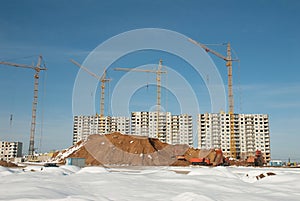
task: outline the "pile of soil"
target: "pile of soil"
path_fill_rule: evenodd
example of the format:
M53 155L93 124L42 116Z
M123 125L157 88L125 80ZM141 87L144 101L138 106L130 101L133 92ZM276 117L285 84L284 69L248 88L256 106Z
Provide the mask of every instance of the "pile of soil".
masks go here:
M78 158L86 158L86 165L119 165L142 166L157 166L178 165L183 166L190 165L189 159L195 157L209 157L211 161L214 161L216 157L216 152L213 150L202 150L190 148L188 145L172 145L162 142L157 139L142 136L126 135L116 132L105 135L90 135L87 140L83 142L79 142L81 146L77 144L62 152L54 155L53 159L61 163L65 163L65 158L69 157ZM184 156L186 160L177 161L177 156ZM70 152L70 155L61 154ZM74 147L79 147L78 149L74 149ZM72 152L69 150L75 150Z
M4 161L0 161L0 166L9 167L17 167L19 166L15 164L10 162Z

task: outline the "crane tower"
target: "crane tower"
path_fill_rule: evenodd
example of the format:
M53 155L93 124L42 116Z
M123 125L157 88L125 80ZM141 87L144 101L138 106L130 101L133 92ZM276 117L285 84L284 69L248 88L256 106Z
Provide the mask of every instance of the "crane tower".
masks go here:
M160 138L159 125L159 116L161 104L161 74L167 73L167 71L162 71L162 59L160 59L159 62L158 69L156 70L137 69L127 68L114 68L114 70L121 71L128 71L139 72L154 73L156 74L157 90L157 109L156 107L157 115L157 132L158 138Z
M40 56L39 55L37 64L35 66L33 65L18 64L4 61L0 61L0 64L5 65L23 68L31 69L35 70L34 79L34 89L32 107L32 116L30 134L30 138L28 156L29 160L32 160L34 157L34 150L35 150L34 146L34 142L36 123L36 115L38 99L38 94L39 74L41 70L47 70L46 66L42 67L41 68L42 56Z
M232 61L238 61L237 59L233 60L231 56L231 48L230 43L227 43L227 55L225 56L209 48L205 45L198 42L190 38L188 40L196 45L201 47L202 48L207 52L209 52L222 59L226 61L227 70L228 78L228 97L229 107L228 111L230 118L230 156L233 158L237 158L236 145L235 141L234 126L234 101L232 85Z
M71 62L76 65L80 68L87 72L88 74L94 77L101 82L101 89L100 106L100 117L104 117L104 112L105 96L105 83L111 81L111 79L107 79L106 76L106 68L104 71L103 75L100 77L94 73L89 70L85 67L79 64L79 63L72 59L70 59Z

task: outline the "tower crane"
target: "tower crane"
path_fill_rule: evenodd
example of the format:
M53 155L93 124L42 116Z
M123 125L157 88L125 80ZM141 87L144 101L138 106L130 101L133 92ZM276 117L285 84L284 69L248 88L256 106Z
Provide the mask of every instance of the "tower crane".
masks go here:
M209 52L222 59L226 61L226 64L228 72L228 96L229 108L228 112L230 116L230 156L233 158L237 158L236 145L235 141L234 126L234 102L232 84L232 62L235 61L239 61L236 59L232 59L231 54L231 48L230 43L227 43L227 55L225 56L209 48L205 45L198 42L190 38L188 38L189 41L202 48L207 52Z
M137 69L127 68L114 68L114 70L119 71L126 71L141 72L154 73L156 74L157 88L157 126L158 138L160 138L162 137L160 133L159 132L159 116L161 104L161 74L167 73L167 71L162 71L162 59L160 59L159 62L158 69L156 70Z
M31 69L35 70L34 81L34 90L32 106L32 116L30 133L30 137L29 148L28 157L29 159L33 159L34 157L34 149L35 151L34 144L35 131L36 123L36 114L38 99L38 87L39 81L38 83L39 77L39 72L42 70L47 70L46 66L42 67L41 68L42 56L40 56L39 55L37 64L34 66L35 65L18 64L4 61L0 61L0 64L5 65L23 68Z
M105 96L105 83L111 81L111 79L107 79L106 76L106 68L104 71L103 75L100 77L94 73L89 70L85 67L79 64L79 63L72 59L70 59L71 62L76 65L80 68L82 69L90 75L92 76L101 82L101 90L100 107L100 117L104 117L104 112Z

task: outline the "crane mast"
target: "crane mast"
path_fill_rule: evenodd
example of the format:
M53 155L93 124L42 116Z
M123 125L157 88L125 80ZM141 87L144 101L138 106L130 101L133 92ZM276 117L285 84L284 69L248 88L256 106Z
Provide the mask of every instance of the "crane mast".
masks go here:
M105 95L105 83L111 81L111 79L107 79L106 76L106 69L104 69L104 72L102 76L100 77L94 73L89 70L85 67L79 64L79 63L72 59L70 59L71 62L77 66L82 69L90 75L94 77L101 82L101 89L100 106L100 117L104 117Z
M100 108L100 116L103 117L104 117L104 112L105 96L105 82L109 82L110 80L111 79L106 79L106 69L105 69L102 77L101 78L101 93Z
M160 111L161 101L161 82L162 66L162 59L160 59L159 62L158 69L156 73L157 75L156 79L157 81L157 108L158 106L157 110L159 114Z
M223 56L223 55L209 48L205 45L198 42L190 38L188 40L196 45L200 46L202 48L207 52L209 52L222 59L226 61L227 70L228 76L228 104L229 108L228 111L230 118L230 156L233 158L237 158L236 146L234 128L234 101L232 85L232 61L236 61L238 60L233 60L231 54L231 48L230 43L227 43L227 56Z
M34 154L34 140L36 124L36 114L38 99L38 92L39 76L41 60L41 57L39 57L37 65L36 72L34 76L34 95L32 105L32 115L31 130L30 135L29 152L29 156L33 156Z
M228 93L229 109L229 113L234 113L234 103L232 82L232 65L231 50L230 43L227 43L227 52L226 65L228 68Z
M236 159L237 158L236 145L235 135L234 128L234 122L235 118L234 113L234 102L232 84L232 63L231 52L230 43L227 43L227 60L226 65L228 69L228 95L229 107L230 125L230 153L231 157Z
M36 125L36 112L37 110L38 98L39 72L42 70L47 70L47 68L43 67L41 67L42 56L39 56L38 61L36 66L27 65L23 64L18 64L9 62L1 61L0 64L17 67L33 69L35 70L34 81L34 89L32 107L32 116L30 132L30 137L28 155L28 159L30 160L34 159L34 149L35 151L34 145L34 141Z
M162 59L160 59L158 67L156 81L157 79L157 128L158 138L160 139L164 136L161 136L161 133L159 128L159 124L160 120L159 121L160 116L161 98L161 77L162 63Z

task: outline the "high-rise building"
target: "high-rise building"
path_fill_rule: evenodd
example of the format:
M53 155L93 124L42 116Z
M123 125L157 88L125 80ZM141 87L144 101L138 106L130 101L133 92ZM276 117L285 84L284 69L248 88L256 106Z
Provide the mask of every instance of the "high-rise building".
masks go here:
M80 115L82 116L74 116L73 133L73 144L75 144L81 140L86 140L89 135L94 134L108 134L112 132L120 132L124 134L129 134L130 130L130 119L125 117L112 117L108 116L102 117L98 115L92 116L86 116Z
M131 115L131 134L134 135L145 136L149 136L149 112L132 112ZM153 132L152 130L151 133ZM150 136L153 137L155 136Z
M192 120L192 116L184 114L180 115L173 115L169 112L131 112L131 134L135 135L146 136L153 138L157 138L161 141L171 144L187 144L191 146L193 145L193 137Z
M73 129L73 144L75 144L81 140L83 140L87 139L88 136L92 134L96 134L98 133L99 117L97 116L74 116Z
M123 134L129 134L130 132L130 119L126 117L111 117L111 132L119 132Z
M0 160L10 161L12 159L18 157L22 157L22 142L12 142L0 141Z
M245 159L250 156L254 156L256 150L260 150L262 153L267 164L270 160L270 141L269 122L267 114L233 114L234 121L233 122L235 144L237 156L243 159ZM231 124L230 115L225 113L208 113L204 114L198 114L198 147L203 149L218 148L222 149L224 156L230 156L230 128Z
M172 131L169 126L168 128L168 123L170 126L171 120L171 113L169 112L149 112L149 132L148 137L154 138L158 138L160 141L165 142L165 143L169 141L168 139L170 139L172 134Z
M108 116L98 116L98 124L97 126L98 130L97 134L102 134L100 135L108 134L112 132L111 129L112 117Z
M180 115L174 115L172 116L171 127L172 134L171 137L171 144L187 144L191 146L193 145L193 133L192 116L186 114L182 114Z
M161 141L163 142L167 142L167 136L171 136L171 131L172 130L168 129L168 122L170 125L171 119L171 113L169 112L148 112L142 111L144 112L132 112L131 115L131 134L136 135L143 136L147 136L151 138L157 138Z

